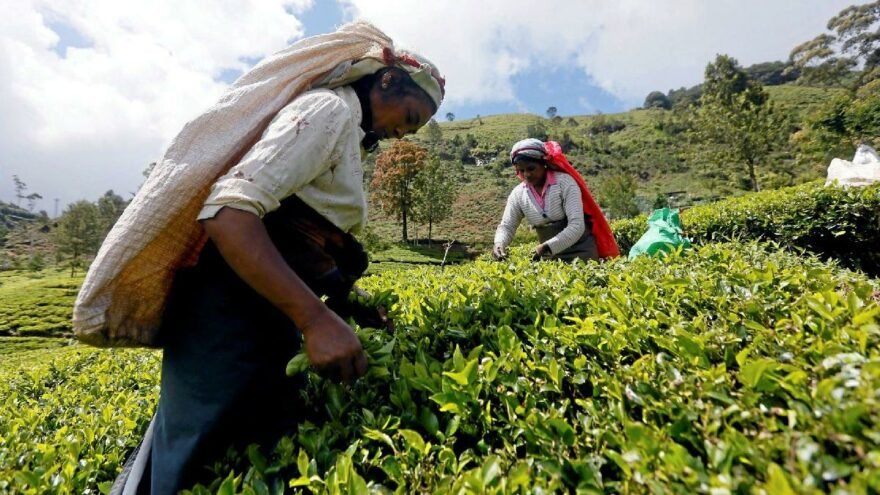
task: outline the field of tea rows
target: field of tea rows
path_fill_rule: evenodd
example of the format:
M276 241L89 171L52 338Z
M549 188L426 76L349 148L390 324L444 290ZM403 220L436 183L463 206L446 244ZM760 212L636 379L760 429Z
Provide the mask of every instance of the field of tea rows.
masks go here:
M862 493L880 491L880 331L878 282L831 264L753 243L710 244L663 259L647 258L603 264L530 263L523 249L506 262L480 261L441 269L432 266L386 271L362 281L362 286L392 304L399 330L394 334L372 329L358 330L371 358L369 375L352 386L333 384L312 375L302 398L307 421L268 458L251 449L217 467L217 479L195 493L281 493L284 489L321 493L559 493ZM99 493L107 489L125 456L140 438L157 399L159 352L140 350L97 350L76 345L3 354L0 342L0 493Z

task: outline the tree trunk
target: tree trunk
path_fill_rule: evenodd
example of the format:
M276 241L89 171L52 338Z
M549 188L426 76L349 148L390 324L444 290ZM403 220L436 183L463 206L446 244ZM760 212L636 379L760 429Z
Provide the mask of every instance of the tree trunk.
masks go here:
M404 243L408 242L407 218L407 217L405 208L404 210L403 208L402 215L402 239Z
M428 230L428 247L430 248L432 245L432 225L433 219L431 214L428 219L429 223Z
M402 195L401 206L402 230L402 239L404 243L408 242L407 219L407 205L406 190L404 190Z
M754 162L748 162L749 176L753 192L757 192L760 191L760 186L756 174L756 168Z

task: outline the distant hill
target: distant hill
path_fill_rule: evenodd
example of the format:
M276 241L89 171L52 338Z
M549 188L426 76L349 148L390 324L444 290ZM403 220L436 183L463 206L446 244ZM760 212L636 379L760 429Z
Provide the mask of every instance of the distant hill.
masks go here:
M507 155L512 143L531 135L557 140L562 144L570 161L582 172L601 205L603 180L612 173L624 172L637 178L639 202L643 211L650 210L656 197L676 193L676 200L685 204L702 202L741 193L745 186L726 171L713 168L700 159L697 146L690 144L676 123L674 111L653 108L610 114L544 117L532 114L503 114L438 123L442 139L430 138L427 126L411 138L437 155L454 171L459 194L454 206L452 218L438 223L433 230L433 239L454 239L482 250L490 244L510 190L518 183L508 162ZM54 260L55 252L51 231L54 226L48 219L11 204L0 202L0 269L24 268L36 258L40 263ZM836 94L838 90L789 85L765 86L773 101L796 121ZM822 175L826 164L796 164L792 150L783 150L761 171L764 187L781 187L809 181ZM387 241L399 241L400 228L394 219L383 215L376 207L370 207L370 232ZM427 227L410 223L410 238L427 238ZM373 156L367 161L367 184L371 176Z
M14 229L15 227L24 223L29 223L35 220L39 216L31 212L13 204L0 201L0 244L3 238L2 233Z
M0 202L0 270L14 268L26 267L29 262L36 257L38 264L44 263L52 258L55 249L50 233L53 226L48 218L28 211L13 204Z
M433 237L486 245L490 244L509 192L517 182L507 162L507 154L512 144L530 134L542 133L562 143L570 160L583 174L601 203L601 182L609 173L621 171L638 177L638 195L643 210L649 210L656 196L676 192L686 202L699 202L742 193L746 187L726 171L713 168L700 159L697 146L689 143L676 127L673 111L653 108L612 114L557 116L553 119L531 114L504 114L439 123L443 142L430 142L427 125L413 139L440 156L448 165L456 170L460 194L454 208L453 219L442 222L435 228ZM787 85L764 86L773 102L790 116L793 125L841 90ZM797 164L792 150L782 150L761 170L764 187L773 188L798 184L820 177L826 164ZM400 240L400 230L396 223L372 208L370 228L382 237L392 240ZM426 237L427 229L417 225L411 237Z

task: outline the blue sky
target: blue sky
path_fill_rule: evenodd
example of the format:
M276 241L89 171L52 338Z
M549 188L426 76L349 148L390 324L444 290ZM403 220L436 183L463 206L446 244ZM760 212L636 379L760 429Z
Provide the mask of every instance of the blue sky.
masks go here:
M847 0L548 0L538 6L531 0L445 0L441 1L379 0L153 0L147 3L110 0L16 0L16 15L0 18L0 201L13 199L12 176L17 175L45 199L37 208L52 211L55 197L62 205L80 199L94 200L110 188L127 197L139 187L146 164L157 160L181 127L216 101L234 79L260 59L305 36L327 32L348 20L363 19L375 23L401 47L414 50L433 60L447 79L446 99L438 112L440 120L450 111L459 119L503 113L529 112L543 116L548 106L556 106L560 115L612 113L640 106L648 92L698 84L706 64L720 52L734 56L744 65L786 58L794 46L823 32L828 19L851 3Z
M597 112L610 113L624 111L632 106L597 85L582 69L575 67L556 67L550 68L539 67L526 69L511 77L514 99L503 101L470 102L447 105L440 115L441 121L446 112L452 112L458 118L472 118L478 115L489 115L505 113L532 113L543 115L548 107L555 106L561 115L593 114ZM305 37L333 31L338 26L352 19L338 1L315 1L310 8L301 12L288 8L303 24ZM230 83L243 73L241 69L226 69L218 76L219 80ZM62 25L63 39L68 37L72 43L81 43L82 37ZM255 63L257 59L251 59L249 63Z

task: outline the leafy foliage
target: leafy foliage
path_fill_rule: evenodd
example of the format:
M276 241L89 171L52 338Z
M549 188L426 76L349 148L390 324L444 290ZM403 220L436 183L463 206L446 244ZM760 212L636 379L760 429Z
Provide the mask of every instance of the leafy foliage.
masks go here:
M442 130L438 122L433 118L431 118L426 126L426 132L428 141L434 144L439 144L442 142L443 138Z
M667 109L667 110L672 108L672 103L666 95L659 91L653 91L648 94L643 104L643 108L658 108Z
M806 82L830 84L852 88L857 88L870 81L880 77L880 0L864 4L849 6L829 20L827 27L832 33L824 33L794 48L790 55L793 66L801 71L801 79Z
M872 454L880 448L874 432L880 424L880 408L874 391L880 386L878 287L854 273L752 244L712 244L664 258L597 264L531 263L524 248L506 262L481 261L448 269L416 268L365 279L361 285L391 307L399 326L395 334L369 329L358 330L371 359L368 375L350 389L312 376L302 398L307 421L268 458L251 448L229 464L215 465L216 481L194 493L269 493L284 486L320 493L415 492L452 493L509 493L522 491L641 492L688 493L714 491L821 492L834 488L857 492L880 489ZM156 400L157 354L149 351L105 351L76 346L3 360L0 383L0 493L91 493L108 488L124 457L138 440Z
M23 272L5 272L0 278L0 336L69 336L72 330L70 322L73 304L82 279L70 277L54 271L49 271L38 274Z
M835 97L820 109L807 116L803 130L794 137L805 156L829 162L833 157L851 157L858 144L865 143L875 146L880 145L880 84L872 90L857 94L842 94Z
M807 250L826 258L837 259L842 265L861 269L874 276L880 276L880 257L876 248L880 243L880 185L858 188L824 187L820 181L796 187L750 194L688 209L681 214L684 230L696 243L730 239L760 239ZM646 217L642 215L636 219L613 222L612 227L621 250L628 250L638 239L646 228Z
M28 351L49 349L63 347L69 344L68 340L56 338L30 337L3 337L0 341L0 356L6 356L16 354L20 356L22 352Z
M614 173L603 180L596 192L599 201L607 211L609 219L618 219L629 218L639 214L639 210L636 196L636 192L638 185L636 179L631 175L624 173Z
M442 162L435 156L428 159L423 169L418 172L415 181L415 206L414 211L416 219L428 224L428 241L432 241L433 227L437 222L450 218L452 212L452 207L457 194L457 184L448 164Z
M138 443L158 399L159 360L156 352L125 350L106 351L79 346L71 346L58 349L20 352L5 356L0 361L0 494L89 494L106 493L130 450ZM0 345L7 340L0 337Z
M713 63L706 66L704 92L701 97L693 135L710 146L706 148L708 156L720 167L730 163L743 165L747 173L751 190L758 191L760 187L756 170L774 149L785 141L785 122L775 111L761 85L749 79L747 75L738 65L736 60L720 54Z
M371 183L372 196L376 201L381 209L388 214L395 215L402 224L402 238L404 242L408 240L407 220L413 216L417 196L414 190L416 178L420 170L424 168L427 158L426 150L415 144L403 140L397 141L379 155L376 160L376 166Z
M93 203L83 200L68 205L58 222L58 226L54 233L59 252L70 257L71 277L77 269L82 268L84 256L96 253L103 239L98 207Z

